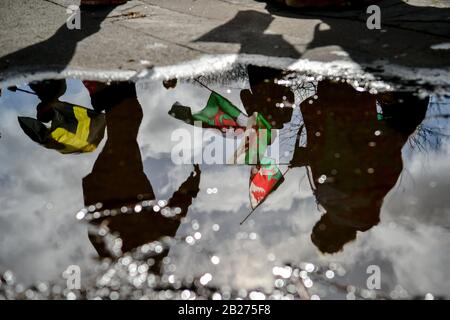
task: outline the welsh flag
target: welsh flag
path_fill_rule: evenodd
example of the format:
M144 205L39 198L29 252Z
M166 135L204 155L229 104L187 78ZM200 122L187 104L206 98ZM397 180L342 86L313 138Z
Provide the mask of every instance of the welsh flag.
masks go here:
M249 188L250 203L253 210L261 204L269 195L271 193L276 190L279 186L284 180L283 175L272 159L267 158L263 158L260 164L253 166L251 170Z
M169 112L170 115L189 124L193 125L195 121L201 122L204 128L214 128L222 130L233 128L245 128L246 124L246 116L235 106L228 100L219 94L213 91L210 96L206 105L200 112L192 114L191 108L184 106L177 102L174 104Z
M223 131L230 128L240 128L245 130L250 133L243 141L240 146L236 151L234 157L239 163L251 164L258 163L252 167L250 179L250 201L253 210L264 201L268 196L272 192L284 181L283 175L273 160L263 156L269 144L270 145L272 140L271 125L260 113L255 113L249 118L228 100L213 90L206 105L200 112L192 114L190 107L184 106L177 102L173 105L169 113L173 117L192 125L197 121L201 122L202 127L219 129Z
M243 140L235 153L234 158L237 164L253 164L260 163L268 147L272 142L272 125L259 113L254 113L251 117L247 119L247 125L245 135Z
M246 136L229 163L250 164L260 163L259 162L267 148L271 144L272 138L271 131L272 127L262 114L256 113L249 118L228 100L216 92L212 91L205 107L199 112L192 114L191 108L176 102L168 113L173 117L192 125L197 121L201 123L203 128L214 128L223 131L232 128L246 130Z

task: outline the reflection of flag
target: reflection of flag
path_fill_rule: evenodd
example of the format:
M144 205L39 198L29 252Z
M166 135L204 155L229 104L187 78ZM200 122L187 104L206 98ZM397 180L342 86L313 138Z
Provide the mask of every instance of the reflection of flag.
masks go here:
M191 108L183 106L177 102L174 104L169 112L170 115L189 124L194 124L195 121L200 121L204 127L222 129L245 127L246 123L246 117L240 110L224 97L215 92L212 92L205 107L200 112L193 114L191 112Z
M254 209L258 206L268 197L271 192L275 191L278 187L284 180L283 175L277 166L275 165L273 160L267 158L263 158L260 164L253 166L251 170L249 191L250 201L252 209Z
M258 165L252 167L250 182L250 200L253 210L266 199L268 195L272 192L284 181L284 177L276 165L274 161L263 156L268 146L272 143L272 125L259 113L255 113L249 118L228 100L215 92L212 92L205 107L199 113L192 114L191 109L178 103L174 104L169 112L171 116L192 125L197 121L201 122L203 128L214 128L222 130L233 128L247 129L243 141L234 155L234 160L238 163L251 164L258 163Z
M242 142L235 153L234 158L238 164L253 164L260 163L268 147L272 142L272 133L271 131L272 127L268 121L259 113L255 113L247 120L247 129Z
M169 113L171 116L192 125L197 121L201 123L203 128L213 128L225 131L225 129L236 129L238 128L246 130L241 144L236 151L231 159L226 163L251 164L259 163L267 148L272 142L272 125L259 113L255 113L249 118L228 100L212 90L206 106L200 112L193 114L190 107L184 106L177 102L172 107Z
M91 152L95 150L103 138L106 124L104 115L83 107L71 105L71 104L60 102L53 106L54 116L49 129L38 120L26 117L18 117L20 126L31 139L49 149L55 149L61 153L65 154L72 153Z

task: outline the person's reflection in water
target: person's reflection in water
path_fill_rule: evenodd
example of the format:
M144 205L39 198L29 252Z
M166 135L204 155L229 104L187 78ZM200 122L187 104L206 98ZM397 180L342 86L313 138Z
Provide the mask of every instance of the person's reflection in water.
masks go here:
M311 168L311 182L317 202L327 211L313 228L311 239L322 253L334 253L342 250L345 244L355 239L358 231L366 231L378 224L380 211L384 197L395 185L403 169L401 150L407 140L424 118L428 104L428 99L421 99L409 93L393 93L377 95L357 91L347 84L323 81L318 84L317 99L311 98L300 104L307 136L307 147L296 147L291 166L307 166Z
M124 206L132 206L141 201L155 199L153 189L144 171L140 151L136 139L143 115L141 107L137 99L134 83L115 83L91 94L92 104L95 110L106 109L107 140L103 150L98 157L90 174L83 179L84 202L86 206L102 203L102 209L119 209ZM128 214L121 214L96 219L92 223L98 226L106 227L111 233L118 233L122 241L122 252L127 252L149 242L155 241L164 236L174 237L182 218L186 216L189 207L199 191L200 171L198 165L194 165L194 171L173 195L166 205L170 208L180 208L179 214L172 218L165 217L158 212L144 210L140 213ZM90 233L90 240L101 257L111 257L111 253L107 248L102 238L95 233ZM160 262L167 252L163 252L156 260L154 271L158 272Z
M289 163L292 157L295 147L295 133L301 125L301 118L299 108L293 108L296 98L294 92L288 87L279 83L288 73L278 69L250 65L247 67L250 89L241 90L240 95L241 100L248 116L252 116L253 112L258 112L269 122L272 127L271 129L276 129L279 143L278 156L277 160L281 163ZM272 150L268 152L269 157L273 157ZM309 90L304 90L303 94Z
M283 71L271 68L249 65L247 68L250 86L250 90L246 89L242 90L240 94L241 100L246 111L250 117L254 112L260 112L270 123L274 129L281 129L283 125L291 120L294 101L294 95L288 87L276 84L276 80L283 78Z

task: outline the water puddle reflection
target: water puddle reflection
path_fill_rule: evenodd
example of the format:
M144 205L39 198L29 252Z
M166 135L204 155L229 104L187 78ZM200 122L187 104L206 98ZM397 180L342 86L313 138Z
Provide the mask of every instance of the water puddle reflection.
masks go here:
M448 199L449 96L444 94L425 94L420 90L376 92L341 79L305 79L292 72L249 66L245 72L225 81L206 77L160 81L116 82L105 83L72 79L41 81L2 90L0 101L1 160L0 179L0 270L3 274L0 284L0 296L8 298L197 299L267 298L288 299L423 298L427 293L448 298L450 285L448 278L449 248L448 232L450 203ZM70 266L79 266L81 273L81 289L68 289L61 273ZM380 271L380 281L371 281L370 276Z

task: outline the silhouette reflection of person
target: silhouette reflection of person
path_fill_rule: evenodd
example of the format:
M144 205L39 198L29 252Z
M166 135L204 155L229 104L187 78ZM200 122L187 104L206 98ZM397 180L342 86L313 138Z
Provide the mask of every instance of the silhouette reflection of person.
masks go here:
M144 200L155 200L155 195L150 182L145 174L139 147L137 141L137 137L143 114L141 107L137 99L135 85L130 82L113 83L109 85L92 81L83 82L90 94L92 106L98 115L104 110L108 137L104 147L95 162L91 173L84 178L82 183L83 187L84 201L86 206L101 204L104 210L119 209L134 206ZM161 213L150 210L143 210L138 214L121 214L90 220L93 225L106 227L112 233L118 233L122 241L122 252L127 252L144 244L158 240L165 236L173 237L192 202L199 192L200 170L198 165L194 165L194 170L191 174L168 201L167 207L176 210L177 214L173 217L165 217ZM58 116L54 110L62 103L58 100L65 92L67 87L65 80L48 80L30 84L30 86L41 101L37 107L37 117L39 121L46 123L51 121ZM102 237L92 231L89 237L100 257L112 257L112 252L107 249ZM154 267L155 271L159 271L159 263L168 253L166 249L157 258ZM95 129L95 124L91 120L87 133ZM77 123L68 125L77 127Z
M83 187L85 206L101 203L103 209L119 209L124 206L133 206L142 200L154 200L155 196L150 182L144 172L140 151L136 140L143 114L137 98L134 83L115 83L91 95L93 108L97 110L106 108L107 141L96 161L90 174L83 179ZM91 222L95 225L106 227L110 232L119 234L122 241L122 252L127 252L142 245L159 239L164 236L174 237L182 218L186 216L189 207L199 191L200 171L199 167L195 164L194 171L172 196L167 203L167 207L180 209L179 214L172 218L165 217L160 213L151 210L133 214L119 214L114 216L102 217ZM90 240L101 257L111 257L111 253L106 248L103 238L96 234L90 233ZM168 252L164 252L158 258L159 262Z
M359 92L347 84L328 81L323 81L318 84L317 99L311 98L304 101L301 106L307 137L307 147L296 147L291 163L293 167L308 165L311 170L311 182L317 202L327 211L313 228L311 239L322 253L334 253L340 251L345 244L355 239L358 231L366 231L378 224L380 211L384 197L395 185L403 169L401 150L407 140L424 118L428 104L428 99L421 99L409 93L392 93L376 95L365 92Z
M294 94L285 86L277 84L276 80L282 78L283 74L281 70L265 67L261 67L250 65L247 68L250 86L250 90L246 89L242 90L240 94L241 100L246 111L250 117L254 112L259 112L270 122L274 129L278 129L282 128L284 124L290 122L292 115L292 106L294 103ZM279 106L283 103L283 107Z

